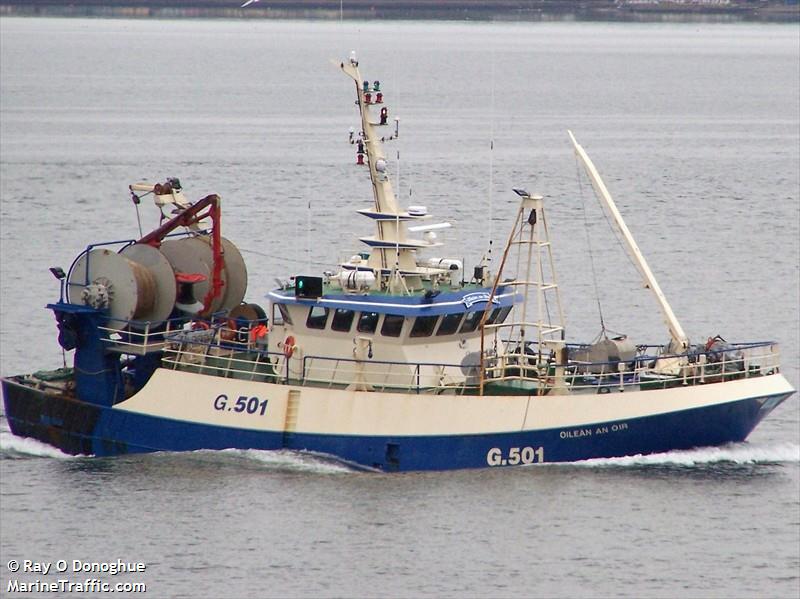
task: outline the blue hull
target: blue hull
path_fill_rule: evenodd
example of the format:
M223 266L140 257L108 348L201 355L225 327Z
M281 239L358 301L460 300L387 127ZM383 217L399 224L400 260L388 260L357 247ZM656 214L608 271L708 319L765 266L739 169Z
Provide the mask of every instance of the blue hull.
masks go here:
M2 382L6 416L13 434L37 439L69 453L101 456L158 451L182 451L231 448L273 450L279 449L304 450L329 454L346 461L385 471L440 470L514 465L519 463L564 462L662 452L743 441L758 423L791 393L751 398L705 407L625 420L621 422L584 425L570 429L549 429L532 431L442 436L363 436L265 432L200 424L111 409L60 396L51 395L7 379Z

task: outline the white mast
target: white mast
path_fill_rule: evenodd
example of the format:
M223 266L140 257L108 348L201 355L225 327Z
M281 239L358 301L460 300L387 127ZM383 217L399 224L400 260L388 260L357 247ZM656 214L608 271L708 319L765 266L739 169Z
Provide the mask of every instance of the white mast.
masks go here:
M359 239L372 249L366 265L376 274L376 287L386 288L393 293L408 293L412 290L422 289L422 276L443 270L419 267L416 261L417 251L442 245L433 235L419 239L409 239L406 222L429 218L425 210L409 212L400 209L387 170L387 163L382 144L387 138L378 135L377 128L388 125L388 109L383 104L383 93L377 80L371 85L361 77L355 52L352 52L349 61L337 64L355 83L361 122L361 133L358 139L360 152L365 154L373 191L374 209L357 211L375 221L377 232L376 236ZM380 106L380 119L374 123L370 118L370 108ZM399 119L395 118L395 134L388 136L388 140L397 139Z
M581 160L595 190L604 202L614 219L641 274L644 279L645 286L653 291L664 315L665 322L675 345L675 351L688 349L689 341L640 250L593 163L583 148L579 145L571 131L567 131L574 146L576 154Z

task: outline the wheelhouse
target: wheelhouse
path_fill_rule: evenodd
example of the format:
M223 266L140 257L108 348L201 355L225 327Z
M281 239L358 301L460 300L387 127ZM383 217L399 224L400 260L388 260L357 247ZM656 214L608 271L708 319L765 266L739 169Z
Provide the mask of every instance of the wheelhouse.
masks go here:
M272 304L271 320L274 326L291 328L293 334L324 335L334 338L336 334L366 336L376 341L386 340L423 341L427 343L443 342L459 337L476 335L488 301L490 289L478 287L479 291L471 290L442 294L432 297L421 294L416 297L403 297L375 294L357 296L329 294L313 299L298 298L292 289L272 291L268 296ZM499 324L505 321L514 306L514 293L511 287L500 287L491 301L492 305L485 324Z

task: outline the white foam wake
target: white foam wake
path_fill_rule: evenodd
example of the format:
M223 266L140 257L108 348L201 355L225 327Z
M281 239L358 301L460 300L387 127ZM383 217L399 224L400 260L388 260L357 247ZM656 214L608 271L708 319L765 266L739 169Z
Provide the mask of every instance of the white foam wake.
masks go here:
M231 454L261 463L267 466L278 470L327 474L350 473L357 470L330 456L315 453L286 450L226 449L220 453Z
M612 466L667 465L685 466L689 467L706 464L723 463L746 464L769 463L800 463L800 445L792 443L762 444L739 443L719 447L701 448L689 450L678 450L664 453L601 459L594 459L577 462L576 465L593 467Z
M54 447L30 438L19 437L10 432L4 425L0 432L0 454L4 457L22 457L29 456L62 459L70 459L76 457L65 453Z

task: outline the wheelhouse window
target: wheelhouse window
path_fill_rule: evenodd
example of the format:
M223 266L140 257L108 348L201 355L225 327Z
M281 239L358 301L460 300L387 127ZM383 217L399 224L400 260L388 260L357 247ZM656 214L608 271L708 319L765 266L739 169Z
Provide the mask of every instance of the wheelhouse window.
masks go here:
M381 330L382 336L399 337L401 333L404 319L403 315L385 314Z
M500 313L497 319L497 323L500 324L504 322L507 318L513 308L513 306L508 306L501 308L501 309Z
M293 325L292 320L290 316L289 310L285 304L277 303L279 304L273 304L273 312L272 321L274 325L280 325L284 324ZM276 314L275 308L277 308L277 312Z
M437 336L454 334L458 329L459 325L464 314L462 313L453 313L451 314L447 314L443 316L439 328L436 333Z
M426 337L431 336L438 320L438 315L432 315L430 316L420 316L416 318L410 333L410 337Z
M479 324L483 314L483 310L475 310L477 311L468 312L462 324L459 333L469 333L475 331Z
M334 310L331 325L331 329L335 331L345 332L349 332L351 328L355 313L351 310L338 308Z
M513 307L508 306L507 307L497 308L493 310L487 319L486 323L487 325L496 324L502 324L505 320Z
M306 322L307 329L324 329L326 325L328 316L329 309L319 306L311 306Z
M361 312L357 324L357 331L363 333L374 333L376 329L379 318L379 313L375 312Z

